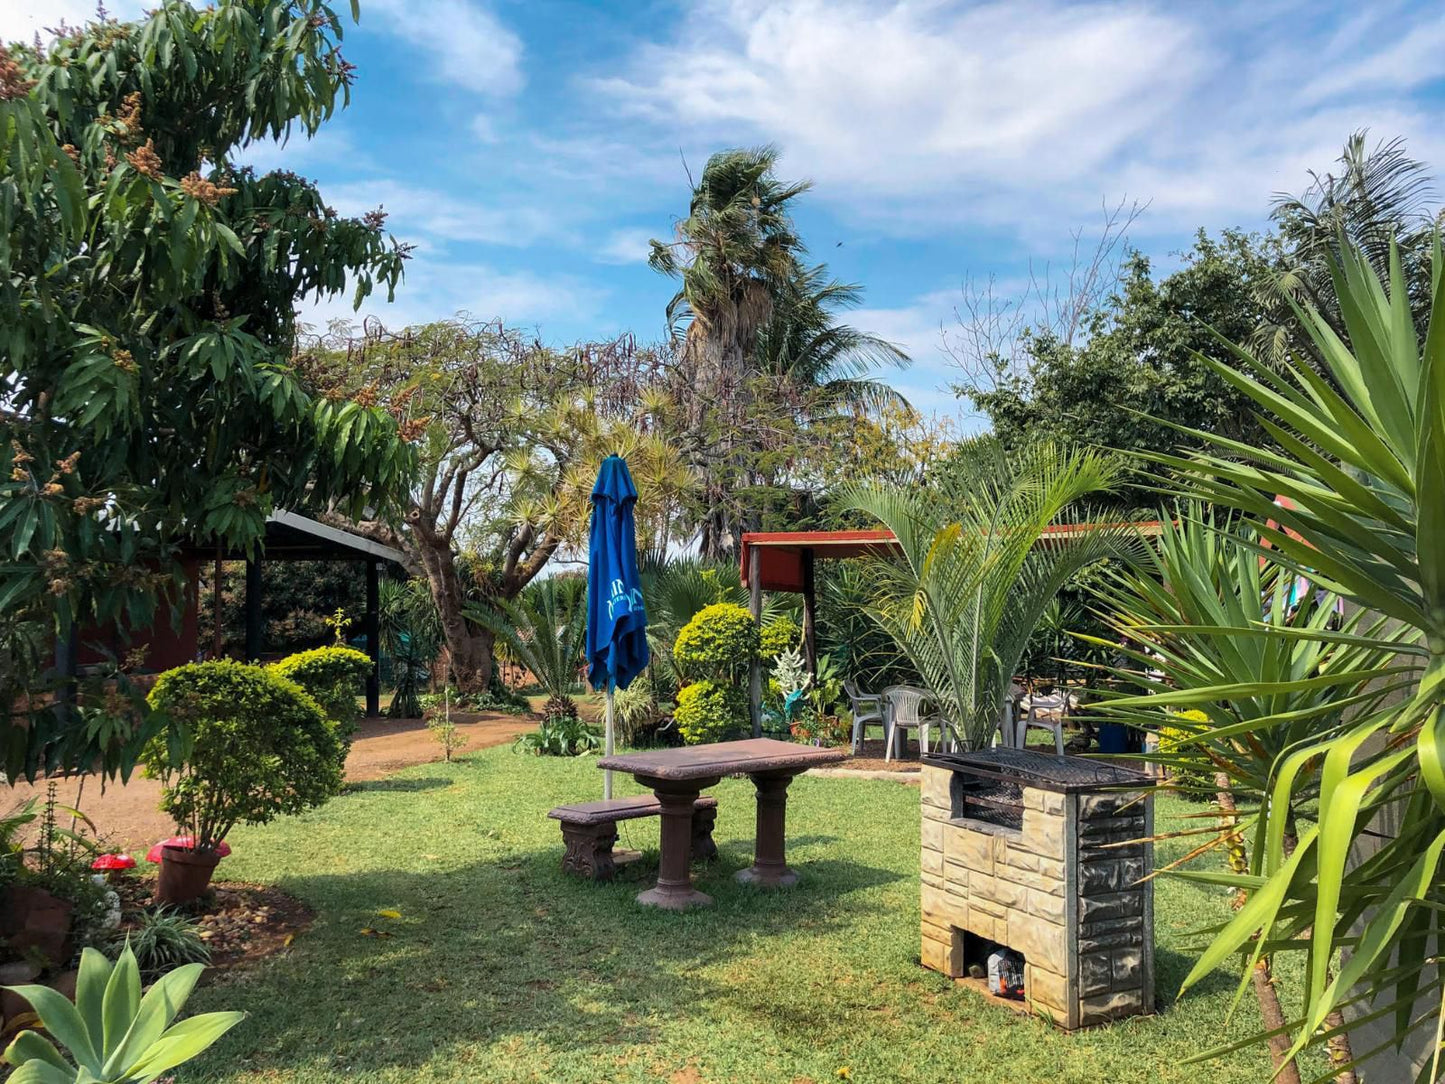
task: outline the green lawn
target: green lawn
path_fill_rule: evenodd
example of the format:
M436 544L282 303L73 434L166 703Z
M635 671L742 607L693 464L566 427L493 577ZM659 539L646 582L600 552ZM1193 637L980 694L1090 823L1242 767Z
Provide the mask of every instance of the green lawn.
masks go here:
M179 1079L241 1081L792 1082L996 1081L1007 1082L1262 1081L1269 1076L1263 1053L1237 1054L1208 1066L1182 1066L1183 1058L1252 1024L1256 1012L1247 996L1233 1025L1224 1020L1232 980L1223 974L1158 1015L1070 1035L990 1005L918 965L918 791L895 783L803 778L794 783L790 808L791 860L804 879L792 892L767 894L734 884L732 873L749 861L754 803L746 780L722 783L717 838L724 857L698 877L717 905L680 916L635 907L636 882L596 887L559 873L560 833L544 812L556 803L601 794L594 761L523 758L502 747L455 764L420 767L362 787L310 815L235 834L224 876L279 884L317 909L318 923L281 958L198 992L194 1008L244 1008L252 1017ZM1189 964L1187 931L1227 913L1222 892L1167 881L1157 891L1158 985L1169 1002ZM656 849L656 820L623 825L623 844Z

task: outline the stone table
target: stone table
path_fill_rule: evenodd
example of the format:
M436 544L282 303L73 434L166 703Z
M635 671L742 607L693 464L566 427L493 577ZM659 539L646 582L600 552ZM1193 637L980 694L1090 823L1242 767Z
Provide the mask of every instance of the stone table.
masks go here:
M787 887L797 882L797 875L785 862L785 817L788 786L794 776L810 768L843 761L844 752L761 738L608 756L598 761L598 767L632 774L640 784L653 790L661 805L661 850L657 885L636 897L641 904L676 910L711 904L711 897L693 888L689 870L689 854L694 803L703 789L714 785L727 775L747 774L756 787L757 809L754 865L737 873L738 881L769 887Z

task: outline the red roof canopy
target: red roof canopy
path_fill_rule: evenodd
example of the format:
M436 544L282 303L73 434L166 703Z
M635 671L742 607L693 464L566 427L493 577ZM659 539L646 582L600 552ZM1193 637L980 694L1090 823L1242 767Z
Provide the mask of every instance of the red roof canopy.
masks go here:
M888 529L772 532L748 532L743 534L740 554L742 583L750 587L750 558L754 547L759 552L760 578L762 590L795 593L803 591L803 552L811 550L816 559L840 559L871 555L887 555L899 552L896 536ZM1046 528L1045 534L1066 536L1079 532L1126 524L1056 524ZM1158 520L1131 524L1147 535L1157 534L1161 525Z

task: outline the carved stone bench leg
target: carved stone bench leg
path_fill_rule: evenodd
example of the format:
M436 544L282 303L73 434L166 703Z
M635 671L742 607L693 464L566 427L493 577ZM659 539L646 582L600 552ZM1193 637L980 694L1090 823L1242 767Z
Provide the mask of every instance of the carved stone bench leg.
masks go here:
M717 812L716 807L694 808L692 819L691 852L690 856L693 861L711 861L717 858L718 852L713 836Z
M565 848L562 866L564 872L599 881L611 880L615 872L612 847L618 837L615 822L604 822L592 825L574 825L563 822L562 826Z

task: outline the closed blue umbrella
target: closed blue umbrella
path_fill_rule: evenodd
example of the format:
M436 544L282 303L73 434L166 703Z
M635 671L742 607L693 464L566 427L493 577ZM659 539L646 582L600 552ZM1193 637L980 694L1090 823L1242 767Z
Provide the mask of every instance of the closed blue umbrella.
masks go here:
M603 461L593 490L588 562L588 613L586 647L589 680L594 690L606 687L605 751L611 755L614 744L613 694L616 688L625 689L648 664L647 621L637 566L634 515L637 493L624 459L611 455ZM604 797L611 798L611 771L604 776Z

